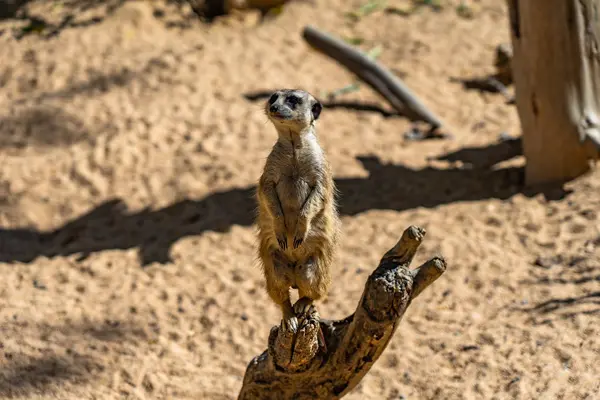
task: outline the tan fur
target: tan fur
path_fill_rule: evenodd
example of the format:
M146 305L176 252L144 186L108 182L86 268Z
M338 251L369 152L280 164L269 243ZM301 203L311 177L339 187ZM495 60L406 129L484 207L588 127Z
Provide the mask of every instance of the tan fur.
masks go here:
M326 298L331 282L330 268L333 262L339 237L340 223L335 200L336 189L331 168L316 138L314 107L318 107L317 119L322 105L307 92L296 90L283 90L275 92L277 99L273 104L279 108L279 117L270 111L272 98L266 105L266 112L278 131L279 137L268 157L257 187L258 214L257 221L259 244L259 258L262 264L268 294L282 309L284 324L294 331L297 323L295 314L306 310L314 301ZM298 289L300 299L293 308L290 299L290 288ZM301 98L301 104L291 105L285 99L291 95ZM288 245L280 245L284 239Z

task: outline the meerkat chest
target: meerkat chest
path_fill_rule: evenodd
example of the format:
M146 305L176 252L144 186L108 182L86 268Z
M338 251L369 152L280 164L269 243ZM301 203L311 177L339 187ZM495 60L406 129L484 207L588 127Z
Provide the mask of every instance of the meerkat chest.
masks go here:
M321 167L318 160L317 160L309 154L297 154L288 159L288 162L284 164L280 170L280 179L277 188L278 193L280 197L287 207L294 208L300 208L310 193L312 189L318 182L318 178Z
M314 162L309 160L295 160L291 159L282 169L280 172L281 174L281 178L290 182L314 182L316 179L318 165Z

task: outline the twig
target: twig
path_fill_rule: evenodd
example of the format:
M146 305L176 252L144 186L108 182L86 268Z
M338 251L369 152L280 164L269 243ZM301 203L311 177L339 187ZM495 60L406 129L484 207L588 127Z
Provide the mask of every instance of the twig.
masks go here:
M433 113L390 71L373 60L363 53L341 40L321 31L312 26L306 26L303 32L303 37L311 46L332 58L347 68L368 84L379 93L397 110L412 121L423 121L431 125L432 131L444 126L440 118Z

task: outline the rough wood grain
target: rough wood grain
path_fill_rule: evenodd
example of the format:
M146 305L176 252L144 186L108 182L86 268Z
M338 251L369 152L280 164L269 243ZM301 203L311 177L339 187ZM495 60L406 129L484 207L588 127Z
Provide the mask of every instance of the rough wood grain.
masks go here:
M386 348L409 305L421 292L442 275L446 268L446 262L440 257L434 258L414 270L408 268L425 235L424 229L411 225L403 234L398 243L383 256L378 266L368 279L362 296L355 313L340 321L320 320L316 311L299 321L301 327L296 336L277 327L272 327L268 341L268 349L249 362L238 399L243 400L266 399L338 399L349 393L360 381L375 363ZM321 328L326 342L326 350L319 346L318 336Z
M507 0L509 11L513 56L512 65L517 107L523 131L523 148L526 161L526 184L537 184L566 181L581 175L590 169L590 159L598 159L600 144L600 57L599 42L600 24L598 18L599 0L547 0L542 8L538 2L531 1Z

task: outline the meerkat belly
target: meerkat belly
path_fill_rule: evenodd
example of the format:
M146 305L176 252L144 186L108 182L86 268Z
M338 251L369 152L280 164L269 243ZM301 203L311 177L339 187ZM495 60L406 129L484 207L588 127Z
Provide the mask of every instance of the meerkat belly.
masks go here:
M311 191L311 187L308 179L300 174L294 169L283 175L280 180L277 186L277 191L278 195L284 215L284 219L287 232L288 243L292 243L297 227L298 217ZM283 251L292 262L303 262L308 255L306 246L295 248L290 245Z
M297 216L305 202L310 192L311 188L308 182L305 178L292 175L286 176L282 178L277 186L277 192L286 218L289 215L297 218Z

